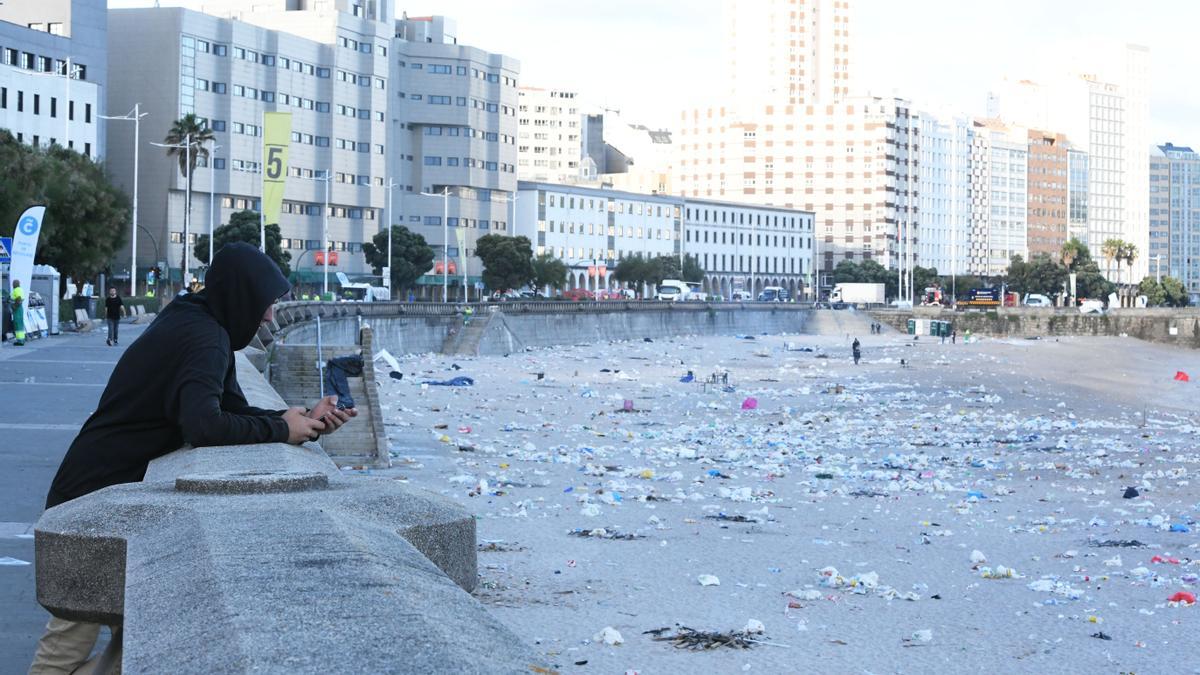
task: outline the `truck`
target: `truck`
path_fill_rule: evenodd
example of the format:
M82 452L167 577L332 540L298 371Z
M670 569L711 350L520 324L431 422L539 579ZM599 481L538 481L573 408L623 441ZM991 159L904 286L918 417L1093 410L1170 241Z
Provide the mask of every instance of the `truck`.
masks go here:
M851 304L883 305L885 301L885 283L837 283L830 295L830 301L834 303L840 302Z
M372 302L387 301L391 299L390 288L372 285L368 283L350 282L345 273L338 271L336 275L341 289L342 300Z
M655 295L655 300L668 301L682 301L687 300L690 292L690 288L688 284L680 280L665 279L657 287L657 291Z

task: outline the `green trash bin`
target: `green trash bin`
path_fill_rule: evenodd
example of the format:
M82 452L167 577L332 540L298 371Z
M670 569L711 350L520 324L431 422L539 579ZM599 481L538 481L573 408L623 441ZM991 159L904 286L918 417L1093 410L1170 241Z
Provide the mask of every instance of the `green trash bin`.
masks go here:
M907 320L907 333L910 335L915 335L916 331L916 320L912 318Z

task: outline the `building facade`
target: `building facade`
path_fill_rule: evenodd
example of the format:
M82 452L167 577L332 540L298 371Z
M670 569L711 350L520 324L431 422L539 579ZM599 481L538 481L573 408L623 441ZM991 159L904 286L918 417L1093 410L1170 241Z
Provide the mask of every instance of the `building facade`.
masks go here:
M972 134L971 213L971 241L967 272L982 276L998 276L1006 273L1013 256L1028 258L1028 152L1027 133L1024 129L1013 129L998 120L976 120Z
M1153 234L1159 234L1151 240L1161 245L1150 249L1152 275L1158 265L1163 265L1161 275L1174 277L1182 282L1193 303L1200 301L1200 155L1189 147L1175 146L1168 143L1156 147L1151 151L1148 167L1149 183L1147 191L1149 198L1148 220ZM1164 253L1161 234L1165 229L1169 244Z
M110 84L108 101L110 109L126 111L138 103L147 115L140 129L142 143L164 139L174 120L194 112L216 136L211 159L202 159L192 179L190 228L185 246L186 180L164 148L140 148L140 224L150 236L139 238L138 258L148 264L164 262L178 279L185 248L189 254L198 235L227 222L234 211L261 209L263 113L292 112L288 173L280 221L283 247L299 280L315 282L325 270L316 263L328 231L330 272L369 273L360 249L384 224L389 64L393 30L385 15L359 15L341 10L308 15L306 10L286 11L282 0L272 12L227 18L176 8L127 9L110 11L109 41L111 66L120 76ZM109 170L132 193L133 124L121 123L110 129ZM282 26L291 24L330 38L327 43L255 24L269 22ZM200 261L192 256L189 266L194 275Z
M971 120L964 116L944 115L922 112L920 118L919 164L917 170L917 188L920 229L916 254L921 266L935 269L942 275L957 274L965 271L970 234L971 194L970 184L971 156Z
M1027 190L1027 245L1029 258L1045 254L1056 260L1061 259L1061 251L1068 238L1069 232L1068 176L1069 168L1067 139L1064 134L1031 129L1027 131L1028 145Z
M597 290L619 287L612 275L618 263L627 257L694 256L705 272L703 291L728 297L736 290L757 290L774 285L790 289L794 297L806 291L803 281L811 272L813 261L813 214L789 209L668 196L575 185L521 182L517 210L521 230L531 230L535 255L552 254L568 265L571 286ZM654 292L651 288L634 289L644 296Z
M1068 237L1086 243L1088 238L1090 179L1090 163L1088 154L1084 151L1072 148L1068 150Z
M454 23L445 17L403 17L396 22L390 118L389 175L396 176L394 191L396 210L392 222L422 234L438 253L433 273L418 280L422 297L439 299L444 255L459 278L450 295L476 297L482 284L480 264L474 253L477 238L490 234L516 234L511 225L517 186L518 138L518 63L510 57L459 44Z
M585 117L580 105L578 92L530 87L520 87L519 94L518 173L521 180L539 182L566 183L577 182L581 177L581 162L584 155L582 128Z
M55 144L83 153L96 161L105 153L105 128L99 116L106 114L108 60L107 45L107 12L105 0L43 0L38 2L0 3L0 128L8 129L19 141L43 147Z

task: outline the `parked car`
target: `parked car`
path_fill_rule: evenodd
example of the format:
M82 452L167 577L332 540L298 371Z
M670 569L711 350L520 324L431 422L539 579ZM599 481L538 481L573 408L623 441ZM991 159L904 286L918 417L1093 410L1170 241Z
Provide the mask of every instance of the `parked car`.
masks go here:
M785 302L789 301L789 294L784 288L775 286L766 286L763 290L757 297L757 301L762 302Z
M893 300L890 304L891 307L898 309L912 309L913 305L911 301L907 300Z
M750 291L740 290L742 291L733 291L730 299L734 302L751 301L755 298Z
M849 304L844 302L834 302L830 305L831 309L836 310L844 310L849 309Z
M563 300L576 301L596 300L595 294L590 290L582 288L574 288L564 292L562 296Z
M829 302L821 301L816 301L813 306L814 309L824 309L828 310L833 308Z
M1023 305L1030 307L1051 307L1053 303L1050 298L1042 294L1026 294Z

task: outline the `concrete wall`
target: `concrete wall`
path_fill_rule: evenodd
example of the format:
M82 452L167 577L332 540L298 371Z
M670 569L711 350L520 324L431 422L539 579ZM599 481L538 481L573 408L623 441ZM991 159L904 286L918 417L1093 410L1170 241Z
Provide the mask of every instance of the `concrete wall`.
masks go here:
M1148 341L1200 349L1200 309L1130 309L1114 310L1104 315L1083 315L1074 311L1026 308L979 312L953 312L922 308L914 311L877 311L871 313L876 319L902 331L906 330L908 319L914 317L952 321L960 336L968 330L978 335L1016 337L1065 336L1131 336Z
M723 305L680 307L664 304L660 308L623 311L592 310L580 311L574 306L565 306L559 311L506 311L493 307L497 311L479 343L479 355L509 354L525 348L604 341L652 339L683 335L720 335L804 332L810 311L796 306L748 305ZM376 346L396 354L440 352L451 329L461 328L462 320L455 316L363 316L374 331ZM358 330L358 316L341 316L322 320L322 337L325 344L353 344ZM316 343L316 321L306 320L289 325L278 337L288 345ZM475 322L485 319L482 309L477 311Z

